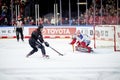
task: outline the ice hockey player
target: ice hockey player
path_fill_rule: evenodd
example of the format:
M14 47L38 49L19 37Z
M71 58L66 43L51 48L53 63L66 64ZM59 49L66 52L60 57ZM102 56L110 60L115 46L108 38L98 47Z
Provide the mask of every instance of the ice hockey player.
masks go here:
M33 31L30 38L29 39L29 44L33 49L34 50L30 51L29 55L28 53L26 57L28 57L32 55L33 54L38 51L38 48L40 48L42 53L43 57L48 58L49 58L49 55L46 55L46 53L45 48L43 44L44 42L45 46L49 47L49 43L44 41L42 33L43 27L43 25L39 25L37 29Z
M89 52L93 51L91 47L89 47L91 41L90 40L89 36L86 34L81 34L79 30L73 35L72 42L71 40L70 44L73 45L76 43L75 50L76 48L76 51L86 52L91 53Z

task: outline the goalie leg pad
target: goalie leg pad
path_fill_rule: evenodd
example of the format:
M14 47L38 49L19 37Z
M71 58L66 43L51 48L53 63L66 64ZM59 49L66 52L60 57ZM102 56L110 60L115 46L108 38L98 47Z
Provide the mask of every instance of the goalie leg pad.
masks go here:
M84 48L86 47L81 47L75 46L76 51L85 52L90 53L92 51L91 47L88 47Z

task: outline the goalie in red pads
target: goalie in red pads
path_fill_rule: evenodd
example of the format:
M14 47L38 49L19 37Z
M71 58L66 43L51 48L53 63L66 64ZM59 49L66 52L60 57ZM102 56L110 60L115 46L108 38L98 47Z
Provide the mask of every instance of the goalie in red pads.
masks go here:
M91 41L90 40L89 36L86 34L81 34L79 30L73 35L73 36L72 40L70 44L72 45L76 44L75 49L76 51L87 52L89 53L93 51L91 47L89 47Z

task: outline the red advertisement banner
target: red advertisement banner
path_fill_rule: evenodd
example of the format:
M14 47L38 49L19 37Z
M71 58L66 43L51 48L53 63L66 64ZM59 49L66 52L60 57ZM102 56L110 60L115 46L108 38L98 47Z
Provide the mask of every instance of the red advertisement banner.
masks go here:
M43 35L71 35L75 33L76 29L77 28L44 28L43 31ZM36 29L37 28L29 28L29 36L32 32L32 31Z

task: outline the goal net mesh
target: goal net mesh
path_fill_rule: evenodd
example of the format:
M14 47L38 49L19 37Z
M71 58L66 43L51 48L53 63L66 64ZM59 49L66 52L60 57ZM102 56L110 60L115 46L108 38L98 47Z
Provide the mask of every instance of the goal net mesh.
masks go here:
M120 49L120 26L112 25L96 25L95 28L95 37L94 35L95 39L94 38L95 42L95 47L98 48L113 48L115 52L116 51L119 51Z

